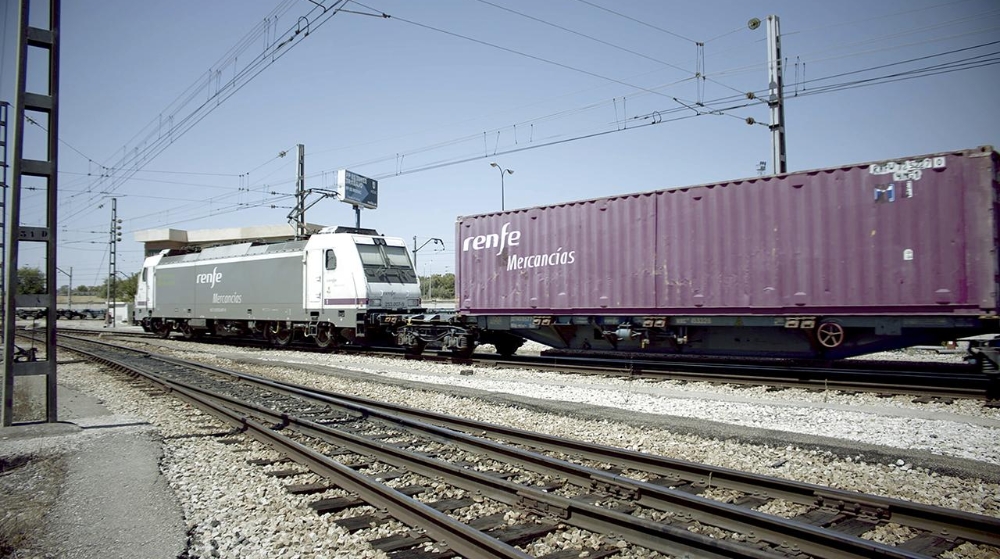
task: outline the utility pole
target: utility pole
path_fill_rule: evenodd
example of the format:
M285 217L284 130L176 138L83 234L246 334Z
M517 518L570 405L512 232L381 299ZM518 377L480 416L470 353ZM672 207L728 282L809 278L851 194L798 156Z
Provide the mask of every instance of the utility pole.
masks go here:
M117 216L117 202L116 198L112 198L112 213L110 230L109 255L108 299L110 303L108 314L111 318L111 326L115 328L118 317L114 316L117 304L116 297L117 267L116 261L117 247L117 242L121 242L121 221Z
M0 293L6 293L6 273L5 269L7 258L5 251L7 240L7 217L8 171L8 135L9 103L0 100L0 159L0 196ZM5 319L5 305L0 300L0 330L2 330Z
M787 173L785 128L784 115L782 63L780 40L779 19L777 15L768 15L767 20L767 27L769 90L768 102L771 123L769 127L772 133L772 168L775 174L782 174Z
M296 187L297 187L296 194L296 239L303 239L306 235L305 206L306 195L305 188L305 153L303 144L297 144L298 162L298 167Z
M48 0L48 27L33 27L29 15L32 0L20 0L14 121L15 129L12 158L12 182L10 186L4 249L4 285L3 362L2 405L0 409L0 427L13 425L15 376L45 376L45 422L57 422L56 341L56 265L58 190L58 133L60 26L61 0ZM15 341L15 310L19 307L42 307L46 309L44 333L44 357L33 361L19 361ZM46 292L42 294L18 294L17 259L21 242L43 243L45 247ZM45 201L45 221L43 226L21 226L21 190L24 176L39 179L44 183ZM24 131L29 112L34 115L34 120L47 122L44 147L33 146L27 151L40 157L26 156ZM29 65L32 71L31 90L29 90ZM29 47L34 49L29 57Z

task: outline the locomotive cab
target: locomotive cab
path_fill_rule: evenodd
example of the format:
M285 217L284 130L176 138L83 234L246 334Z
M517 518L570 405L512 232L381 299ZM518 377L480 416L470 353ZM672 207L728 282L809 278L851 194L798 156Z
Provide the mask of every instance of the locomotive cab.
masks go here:
M417 310L421 303L418 280L404 242L400 239L379 236L374 231L343 228L327 228L310 238L305 251L306 276L305 307L311 319L319 322L317 329L336 328L339 335L348 341L357 343L363 338L385 337L381 327L387 315L399 315ZM326 339L326 332L317 332L317 339Z
M155 271L157 265L168 250L163 250L158 254L148 257L144 261L137 285L133 309L133 322L141 324L145 331L151 331L150 321L155 305Z

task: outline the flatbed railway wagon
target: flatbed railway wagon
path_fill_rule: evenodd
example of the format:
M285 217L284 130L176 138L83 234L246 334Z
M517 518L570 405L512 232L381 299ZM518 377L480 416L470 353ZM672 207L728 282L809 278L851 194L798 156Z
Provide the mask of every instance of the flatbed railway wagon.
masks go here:
M571 202L460 218L457 222L457 307L462 322L479 343L495 343L500 353L511 353L526 339L569 350L640 351L694 354L836 358L999 332L998 303L998 199L998 153L988 147Z

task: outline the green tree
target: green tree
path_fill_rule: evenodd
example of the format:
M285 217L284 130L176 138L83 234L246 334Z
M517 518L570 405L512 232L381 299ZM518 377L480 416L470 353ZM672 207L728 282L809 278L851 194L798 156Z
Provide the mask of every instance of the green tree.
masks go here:
M455 276L451 273L446 274L434 274L429 277L420 277L420 281L422 293L425 299L454 299L455 295Z
M17 272L17 294L44 294L46 291L46 278L43 272L37 268L31 267L20 267Z
M115 282L115 290L114 297L116 301L123 302L133 302L137 288L139 274L135 273L126 278L118 277ZM107 296L109 280L107 277L102 284L95 288L98 296Z

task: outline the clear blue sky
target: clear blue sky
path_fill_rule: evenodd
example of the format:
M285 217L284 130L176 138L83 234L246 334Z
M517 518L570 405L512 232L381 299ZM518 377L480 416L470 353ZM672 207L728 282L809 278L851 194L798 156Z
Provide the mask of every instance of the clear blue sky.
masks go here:
M742 93L767 89L765 27L747 29L749 19L780 16L785 69L788 164L793 171L1000 143L1000 57L1000 4L993 0L791 1L490 0L369 0L345 4L350 11L387 13L388 19L342 12L326 19L312 11L308 37L302 32L250 81L239 74L315 5L306 0L178 0L174 1L94 0L63 2L62 25L59 268L74 267L74 285L100 283L107 272L109 198L116 195L125 239L119 247L118 268L130 274L139 268L142 254L133 232L153 228L197 229L285 223L295 185L295 144L305 144L307 187L333 188L335 171L343 167L380 180L379 209L362 212L362 225L411 241L443 238L446 252L420 251L419 273L454 271L454 218L500 210L500 177L491 160L515 171L504 180L507 209L753 176L760 161L770 162L770 133L764 125L746 125L747 116L767 124L770 113L762 102L745 103ZM13 102L17 1L5 0L0 98ZM353 225L351 206L328 198L306 214L311 223ZM25 192L23 223L40 222L39 192ZM119 166L124 158L144 170L99 180L102 169ZM910 77L933 66L950 72L860 87L855 82ZM704 81L693 78L700 64L696 42L704 42ZM20 264L42 266L39 256L24 252ZM699 100L709 109L732 109L695 117ZM191 114L199 121L182 134L181 120ZM29 142L40 137L37 127L29 126Z

